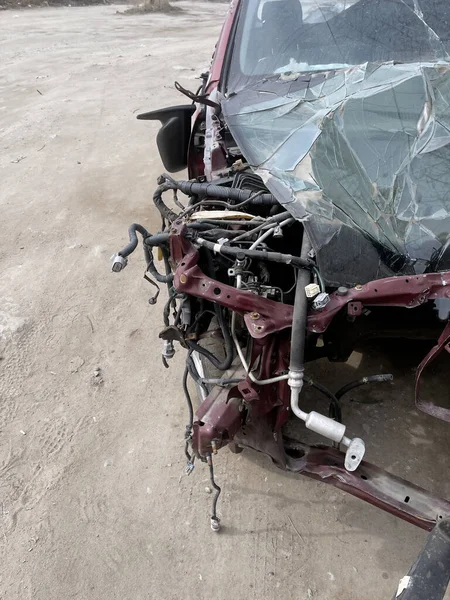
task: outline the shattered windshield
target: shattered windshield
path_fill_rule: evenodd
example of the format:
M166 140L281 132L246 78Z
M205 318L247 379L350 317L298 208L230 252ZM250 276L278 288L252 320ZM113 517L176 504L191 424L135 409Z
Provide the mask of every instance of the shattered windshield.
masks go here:
M230 73L230 88L235 90L249 78L289 73L336 69L368 62L405 62L446 60L448 56L450 33L450 3L446 0L277 0L250 0L245 3L239 21Z
M233 43L222 108L227 125L250 165L293 216L304 221L324 276L329 284L355 284L395 274L412 274L450 269L450 0L352 0L337 2L321 0L242 0L242 4Z

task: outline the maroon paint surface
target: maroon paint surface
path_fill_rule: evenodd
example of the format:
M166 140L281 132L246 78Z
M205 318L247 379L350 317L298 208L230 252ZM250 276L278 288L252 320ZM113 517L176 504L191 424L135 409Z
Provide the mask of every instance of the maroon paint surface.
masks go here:
M171 235L171 252L178 265L175 275L175 286L177 290L215 302L244 315L246 325L251 336L258 339L290 327L292 323L293 307L258 296L248 291L240 290L207 277L198 266L198 252L189 242L180 240L181 228L175 236ZM450 298L450 270L440 273L433 273L416 276L391 277L373 281L357 288L351 288L344 297L336 292L330 295L330 301L322 311L310 311L308 317L308 330L317 333L323 333L339 311L347 305L350 312L355 316L361 315L363 306L400 307L413 308L437 298Z
M437 521L450 516L450 502L434 495L420 487L401 478L397 477L370 463L363 461L356 471L352 472L347 471L344 466L344 453L329 447L312 447L297 443L292 445L304 452L304 457L288 460L287 469L303 474L320 481L330 484L379 508L428 531L433 528Z
M350 288L346 296L340 296L336 292L330 295L330 301L323 311L309 314L308 319L308 329L314 332L321 333L325 331L336 314L346 305L350 304L350 312L356 316L361 313L362 306L374 306L414 308L430 300L438 298L450 298L450 270L439 273L432 273L414 276L407 276L391 277L373 281L356 288Z

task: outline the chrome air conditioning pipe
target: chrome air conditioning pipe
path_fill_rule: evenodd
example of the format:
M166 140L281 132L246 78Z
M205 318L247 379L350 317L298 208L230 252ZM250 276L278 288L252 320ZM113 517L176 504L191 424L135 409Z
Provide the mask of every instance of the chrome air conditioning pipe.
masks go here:
M344 444L347 448L345 460L345 466L347 470L352 471L358 467L365 453L365 443L359 438L351 439L345 436L346 426L330 418L315 411L308 413L299 408L299 398L304 384L304 360L307 323L308 302L305 289L310 282L310 271L304 270L299 270L296 288L292 325L291 344L291 352L288 383L291 389L291 396L290 403L292 412L300 419L305 422L306 427L319 434L335 442ZM304 229L301 251L301 259L306 260L311 249L311 243Z

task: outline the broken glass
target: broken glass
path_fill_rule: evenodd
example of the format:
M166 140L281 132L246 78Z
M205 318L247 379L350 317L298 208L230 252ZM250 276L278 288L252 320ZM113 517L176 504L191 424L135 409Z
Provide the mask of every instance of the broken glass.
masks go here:
M329 285L352 285L395 274L410 274L450 269L450 2L442 0L249 0L241 6L226 82L222 83L222 108L226 123L246 158L268 187L294 216L303 221L311 238L320 268Z

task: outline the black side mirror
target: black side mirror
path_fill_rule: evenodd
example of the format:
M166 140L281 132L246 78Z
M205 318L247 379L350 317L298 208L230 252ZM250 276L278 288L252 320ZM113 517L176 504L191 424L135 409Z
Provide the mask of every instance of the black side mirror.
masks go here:
M157 135L157 144L160 156L165 168L168 172L173 173L185 169L187 165L187 156L191 131L191 120L192 116L195 111L195 104L181 105L153 111L137 115L137 119L144 120L158 120L163 124Z

